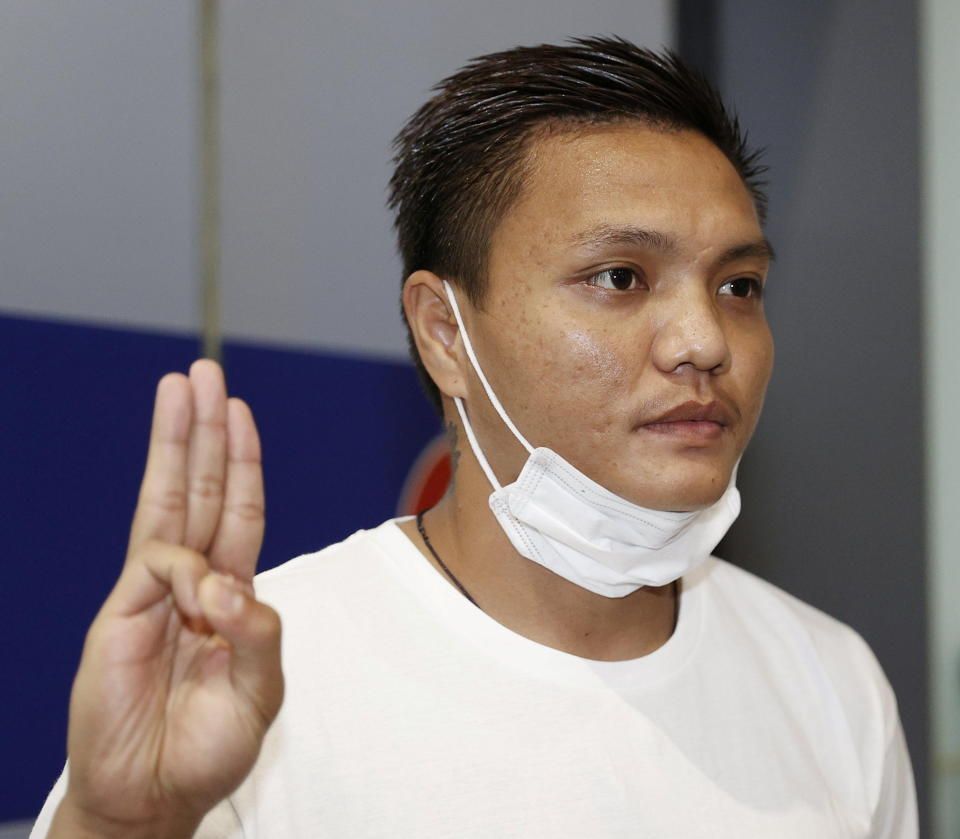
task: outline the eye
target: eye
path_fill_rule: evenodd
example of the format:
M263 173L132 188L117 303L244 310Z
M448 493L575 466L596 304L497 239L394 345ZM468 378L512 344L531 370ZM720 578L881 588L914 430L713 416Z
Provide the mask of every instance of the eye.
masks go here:
M603 289L621 291L634 290L640 286L640 281L635 270L624 267L614 267L602 271L587 279L586 283Z
M721 285L718 293L743 298L758 298L762 297L763 289L760 281L752 277L744 277L736 278L728 281Z

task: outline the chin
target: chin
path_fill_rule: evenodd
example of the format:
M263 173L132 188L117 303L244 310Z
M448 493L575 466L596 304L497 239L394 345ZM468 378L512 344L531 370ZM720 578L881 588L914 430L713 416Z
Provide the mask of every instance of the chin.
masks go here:
M671 470L665 470L654 484L646 480L643 485L632 484L626 492L618 493L632 502L651 509L675 512L688 512L704 509L714 504L723 494L729 485L731 473L731 468L699 469L694 473L686 469L681 473L671 474Z

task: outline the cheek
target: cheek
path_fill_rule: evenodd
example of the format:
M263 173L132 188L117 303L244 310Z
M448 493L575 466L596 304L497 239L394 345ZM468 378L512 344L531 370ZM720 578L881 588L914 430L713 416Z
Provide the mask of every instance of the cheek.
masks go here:
M754 422L760 410L772 370L773 360L773 343L769 331L765 330L748 343L741 351L740 356L742 360L741 366L740 383L741 392L745 407L752 411Z
M609 388L622 383L626 375L627 368L624 350L612 336L575 330L570 330L564 334L563 350L567 363L578 379L584 382L593 382L600 386Z
M602 433L614 424L615 408L623 394L630 391L628 378L631 367L624 341L602 331L571 327L558 329L554 324L550 337L543 340L544 353L536 375L527 382L527 404L540 406L553 429L570 426L570 417L577 417L577 434L588 432Z

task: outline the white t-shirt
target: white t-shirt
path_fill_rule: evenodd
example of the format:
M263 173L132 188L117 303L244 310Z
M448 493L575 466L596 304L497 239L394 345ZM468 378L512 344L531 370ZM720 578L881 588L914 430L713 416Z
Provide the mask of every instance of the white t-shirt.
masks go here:
M713 558L684 579L676 631L664 646L643 658L617 662L591 661L538 644L514 633L472 605L435 570L392 520L316 554L302 556L257 577L257 595L278 609L283 621L283 663L287 681L286 700L253 771L233 796L210 813L197 835L206 839L418 837L424 839L611 839L623 837L666 839L821 839L858 837L916 839L918 832L914 783L893 693L870 649L855 631L743 570ZM43 837L65 782L61 777L31 837Z

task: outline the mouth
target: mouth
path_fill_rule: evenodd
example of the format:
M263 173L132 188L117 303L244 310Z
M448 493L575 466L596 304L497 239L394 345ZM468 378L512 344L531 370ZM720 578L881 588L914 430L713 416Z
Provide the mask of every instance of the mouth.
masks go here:
M641 430L682 442L694 444L705 444L719 439L723 434L725 429L732 424L734 417L733 411L717 401L706 403L689 401L673 407L659 415L640 424Z

